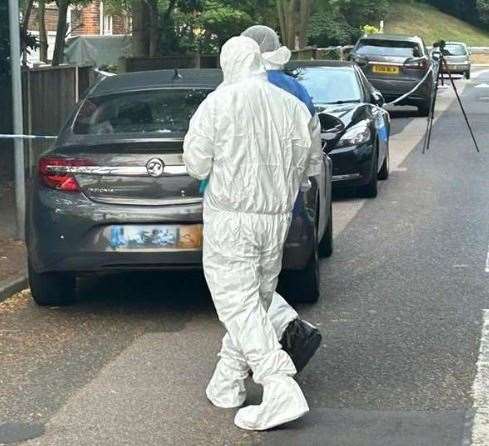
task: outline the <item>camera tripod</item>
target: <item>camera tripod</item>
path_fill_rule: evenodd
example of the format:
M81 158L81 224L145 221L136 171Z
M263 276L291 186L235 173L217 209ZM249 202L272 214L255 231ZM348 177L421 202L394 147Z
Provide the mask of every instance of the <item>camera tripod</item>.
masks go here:
M448 74L451 85L454 91L459 105L473 141L477 152L480 152L479 147L472 128L453 78L445 58L445 42L443 41L433 45L440 48L440 56L436 73L436 81L432 97L425 136L423 148L423 154L430 149L431 139L434 121L434 115L438 90L440 82L444 85L444 80L443 75L445 71Z

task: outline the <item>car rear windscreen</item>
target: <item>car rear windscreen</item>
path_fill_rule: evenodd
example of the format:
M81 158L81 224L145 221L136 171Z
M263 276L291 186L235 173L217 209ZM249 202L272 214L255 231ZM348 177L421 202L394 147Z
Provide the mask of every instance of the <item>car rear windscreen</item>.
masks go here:
M419 57L423 56L422 50L416 42L388 40L368 39L362 39L359 43L355 52L359 55L364 56L375 56L398 57L407 57L405 58Z
M294 75L297 79L306 89L313 100L314 104L320 104L325 105L346 102L361 102L362 98L361 90L358 79L352 67L303 67L295 70Z
M465 46L460 44L446 44L445 49L448 53L448 55L453 56L463 56L467 55L467 52Z
M190 119L200 104L204 100L211 90L201 89L163 89L147 91L129 92L86 98L76 118L73 128L74 134L86 135L135 134L141 133L148 134L162 134L181 133L187 131Z

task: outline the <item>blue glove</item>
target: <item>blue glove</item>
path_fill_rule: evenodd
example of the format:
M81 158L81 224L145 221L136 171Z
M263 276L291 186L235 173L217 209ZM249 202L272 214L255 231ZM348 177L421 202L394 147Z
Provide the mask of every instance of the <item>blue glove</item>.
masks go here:
M207 179L201 180L199 184L199 193L201 193L203 195L208 185L209 181L208 177Z

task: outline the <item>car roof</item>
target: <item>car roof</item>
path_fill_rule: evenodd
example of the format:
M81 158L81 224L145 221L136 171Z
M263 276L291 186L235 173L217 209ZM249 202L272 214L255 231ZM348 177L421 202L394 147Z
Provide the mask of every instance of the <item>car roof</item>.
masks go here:
M171 70L160 70L137 72L125 73L105 78L94 86L88 94L88 97L100 96L132 91L137 91L170 88L191 88L214 89L222 82L222 73L220 69L173 69Z
M422 39L421 38L417 36L398 34L393 34L377 33L375 34L371 34L367 36L360 38L360 40L381 40L404 41L415 42L417 43L421 41Z
M296 60L289 62L286 66L287 69L292 69L300 67L339 67L354 68L355 64L349 61L327 60Z

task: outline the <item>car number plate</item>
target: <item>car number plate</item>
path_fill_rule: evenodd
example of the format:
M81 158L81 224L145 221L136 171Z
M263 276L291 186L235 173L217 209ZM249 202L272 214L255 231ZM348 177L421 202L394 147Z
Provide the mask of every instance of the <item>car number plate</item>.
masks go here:
M373 72L377 74L381 74L396 75L400 73L400 71L399 67L395 66L378 65L374 65L373 68Z
M202 248L203 234L203 227L200 223L196 225L116 225L110 227L108 236L110 244L113 250L120 251L128 251L132 250L145 251L161 251L184 250L198 250Z

